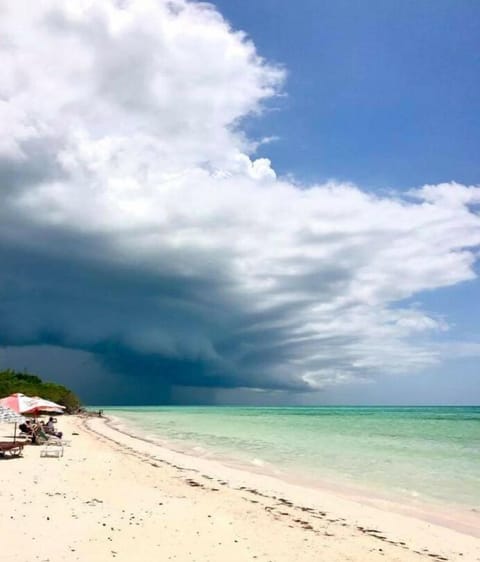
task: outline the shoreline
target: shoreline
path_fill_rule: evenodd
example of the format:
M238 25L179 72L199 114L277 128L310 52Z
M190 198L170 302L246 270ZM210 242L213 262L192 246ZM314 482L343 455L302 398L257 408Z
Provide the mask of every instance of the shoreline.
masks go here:
M288 562L293 561L394 561L451 560L480 561L480 540L472 536L411 517L348 500L325 491L312 491L264 476L227 467L214 461L182 455L117 430L104 418L70 416L59 419L59 426L72 440L72 447L66 447L64 457L57 459L40 458L40 447L27 446L24 458L0 462L0 493L4 506L0 516L0 524L7 540L2 541L2 560L16 562L35 560L53 562L80 560L104 561L113 558L124 561L150 556L163 560Z
M480 522L480 516L474 516L472 523L461 528L456 519L456 512L447 518L436 517L430 512L423 513L417 509L413 510L391 501L377 498L370 502L365 496L353 497L328 488L313 488L286 481L274 476L255 471L245 466L229 466L219 459L197 457L185 452L170 449L153 440L138 435L125 421L114 416L106 416L103 423L112 433L106 435L105 431L99 432L102 436L114 440L118 444L125 445L121 435L136 443L138 449L142 448L141 443L155 448L143 451L150 460L172 466L178 470L190 472L215 481L220 485L252 493L257 496L276 501L279 497L283 497L282 503L302 512L311 512L318 508L322 514L326 504L340 520L344 520L340 510L345 507L354 520L369 520L369 527L381 527L388 528L395 537L399 522L408 523L408 527L415 527L425 533L427 529L435 529L441 535L443 531L479 540L480 536L480 527L475 523ZM395 521L385 521L384 516L391 516ZM124 427L117 427L120 422Z
M293 473L276 471L274 465L263 467L246 461L227 456L206 453L196 454L194 450L198 443L187 443L184 449L180 443L171 443L160 437L140 434L141 428L116 415L108 413L104 418L107 426L118 432L160 448L164 455L171 453L179 456L179 461L195 466L200 461L207 472L214 467L222 466L227 470L231 470L243 474L250 474L268 478L279 484L297 487L319 494L328 494L368 506L412 517L480 538L480 512L463 505L444 501L413 500L409 502L395 494L358 484L348 484L339 481L312 479Z

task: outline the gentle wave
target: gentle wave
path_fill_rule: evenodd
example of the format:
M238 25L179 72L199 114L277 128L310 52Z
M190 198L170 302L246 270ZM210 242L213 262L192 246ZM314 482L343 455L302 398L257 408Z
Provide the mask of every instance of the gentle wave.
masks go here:
M480 407L289 407L285 408L185 407L144 407L140 408L104 408L142 431L195 454L229 459L262 469L269 469L309 480L361 486L383 492L405 501L428 500L434 502L460 504L471 509L480 508L480 452Z

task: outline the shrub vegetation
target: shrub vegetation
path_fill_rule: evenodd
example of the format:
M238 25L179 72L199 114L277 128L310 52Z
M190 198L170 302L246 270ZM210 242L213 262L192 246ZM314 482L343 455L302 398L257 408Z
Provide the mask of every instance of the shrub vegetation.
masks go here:
M77 396L69 389L62 385L51 382L43 382L41 378L36 375L23 372L18 372L9 369L0 372L0 399L14 393L22 393L28 396L39 396L45 399L53 401L66 407L66 412L71 413L75 412L80 408L81 404Z

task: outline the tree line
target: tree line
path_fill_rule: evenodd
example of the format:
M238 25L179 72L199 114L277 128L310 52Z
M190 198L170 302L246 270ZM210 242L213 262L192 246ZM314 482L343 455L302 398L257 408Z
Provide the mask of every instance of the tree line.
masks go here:
M39 376L23 372L18 372L8 369L0 372L0 399L14 393L22 393L28 396L38 396L66 407L66 412L71 413L76 412L81 406L79 398L69 389L62 385L51 382L44 382Z

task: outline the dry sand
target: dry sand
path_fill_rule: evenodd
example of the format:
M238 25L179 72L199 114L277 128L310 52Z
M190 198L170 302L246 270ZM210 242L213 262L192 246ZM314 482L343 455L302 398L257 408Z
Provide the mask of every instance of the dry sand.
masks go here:
M41 447L27 446L23 458L0 461L0 491L2 508L0 515L0 558L2 562L138 560L290 562L295 561L419 561L456 560L468 562L480 561L480 539L475 537L474 518L464 527L471 532L461 532L389 510L386 504L383 509L339 496L326 491L310 490L278 481L273 478L225 467L218 463L176 453L118 431L102 418L64 417L58 423L72 441L62 458L41 458Z

